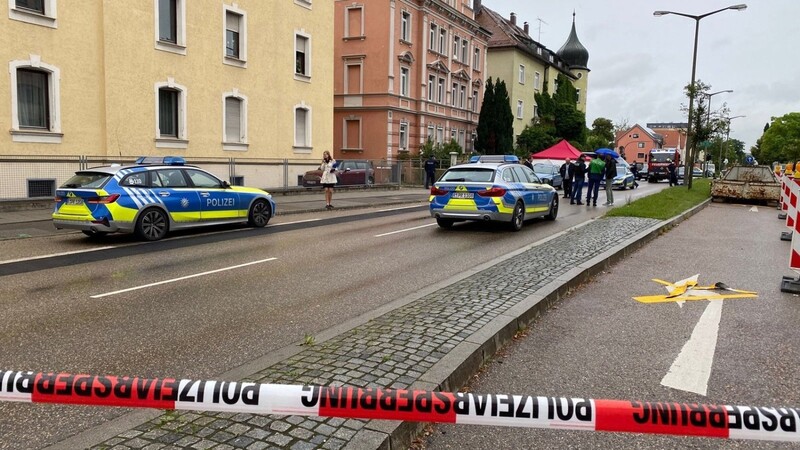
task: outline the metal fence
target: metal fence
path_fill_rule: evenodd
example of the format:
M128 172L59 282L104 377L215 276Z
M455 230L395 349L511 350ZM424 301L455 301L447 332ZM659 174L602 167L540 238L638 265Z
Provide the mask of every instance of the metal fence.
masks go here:
M0 156L0 200L51 197L55 195L56 188L66 182L75 172L93 167L112 164L133 164L137 157L101 157L76 155L74 156ZM303 175L319 166L319 159L288 159L207 157L209 158L186 158L188 164L200 167L235 185L244 185L262 188L268 191L291 190L303 187ZM400 160L384 160L360 160L371 162L372 182L376 185L424 185L423 163L420 159ZM450 166L450 161L439 161L439 172ZM368 181L365 176L364 185Z

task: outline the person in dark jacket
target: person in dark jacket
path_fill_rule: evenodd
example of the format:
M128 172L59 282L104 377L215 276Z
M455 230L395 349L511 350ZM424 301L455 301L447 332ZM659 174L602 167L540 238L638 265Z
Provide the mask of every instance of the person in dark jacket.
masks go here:
M637 188L639 185L638 186L639 171L638 164L634 162L634 163L630 165L630 170L634 178L633 187L633 188Z
M615 177L617 176L616 161L611 155L606 155L605 172L605 181L606 201L605 206L611 206L614 204L613 193L613 182Z
M673 161L671 160L670 159L668 167L669 179L669 185L671 186L675 185L676 187L678 184L677 174L676 171L676 167Z
M575 204L582 205L581 197L586 173L585 157L581 155L573 166L573 178L572 195L570 204Z
M434 155L430 155L428 160L426 160L424 164L425 174L425 189L428 189L430 185L434 184L436 180L435 176L435 172L438 165Z
M569 169L572 165L570 158L566 158L564 164L560 167L559 172L562 177L563 182L562 185L564 192L563 198L571 198L571 191L573 171Z

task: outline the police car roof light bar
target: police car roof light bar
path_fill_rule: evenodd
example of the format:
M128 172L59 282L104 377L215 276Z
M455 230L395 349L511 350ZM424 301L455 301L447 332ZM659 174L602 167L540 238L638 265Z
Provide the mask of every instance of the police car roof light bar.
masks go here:
M166 157L141 157L136 160L136 164L142 165L143 164L149 164L172 165L185 165L185 159L181 157L168 156Z

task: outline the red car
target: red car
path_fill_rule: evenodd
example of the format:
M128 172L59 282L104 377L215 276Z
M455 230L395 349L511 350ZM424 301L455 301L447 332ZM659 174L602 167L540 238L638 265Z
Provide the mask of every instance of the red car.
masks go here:
M338 162L336 177L337 175L338 185L370 185L374 184L374 169L371 161L367 160L339 160ZM317 169L306 172L303 177L302 184L305 187L314 187L320 185L321 171Z

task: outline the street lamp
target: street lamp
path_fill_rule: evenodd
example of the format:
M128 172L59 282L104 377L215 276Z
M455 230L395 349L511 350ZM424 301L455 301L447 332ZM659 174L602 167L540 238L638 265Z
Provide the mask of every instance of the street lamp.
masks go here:
M696 66L699 26L700 20L711 15L727 10L743 10L747 8L747 4L738 4L700 15L692 15L671 11L654 11L653 16L660 16L672 14L689 18L694 19L696 23L695 29L691 81L689 92L689 104L688 121L687 138L690 139L690 144L687 148L687 157L685 163L685 177L688 189L692 188L692 168L694 163L695 143L692 134L692 130L694 94Z
M723 90L715 92L704 94L708 98L707 124L710 130L711 101L712 97L719 94L726 93L732 93L734 90ZM703 169L703 177L705 178L708 171L708 158L704 158L705 161ZM707 146L704 148L707 150ZM705 156L705 151L704 154Z
M730 129L730 122L735 119L740 118L746 117L746 115L739 115L727 118L727 126L725 144L724 151L726 155L727 153L728 144ZM719 159L721 164L722 160L722 152L720 152L720 157ZM721 170L721 166L720 164L720 172Z

